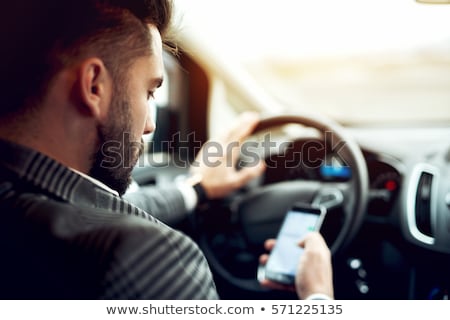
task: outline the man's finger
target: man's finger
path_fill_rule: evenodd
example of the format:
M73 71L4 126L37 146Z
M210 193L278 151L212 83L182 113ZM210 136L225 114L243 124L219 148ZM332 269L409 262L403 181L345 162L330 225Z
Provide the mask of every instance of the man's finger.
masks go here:
M260 281L260 284L264 287L272 289L287 291L295 291L295 290L294 286L285 285L274 282L267 279L264 279Z
M275 239L269 239L264 242L264 248L269 251L271 251L275 245L276 241Z
M261 265L265 265L267 263L269 256L268 254L262 254L259 258L259 262Z

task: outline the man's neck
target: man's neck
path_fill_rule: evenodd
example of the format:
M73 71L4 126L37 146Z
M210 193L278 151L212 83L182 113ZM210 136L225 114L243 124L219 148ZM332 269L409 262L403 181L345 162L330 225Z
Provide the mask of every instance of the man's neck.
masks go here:
M51 125L40 124L36 121L32 121L19 117L6 117L0 119L0 138L26 147L37 151L61 163L82 173L87 174L91 165L89 158L86 156L87 152L84 148L77 147L76 144L65 140L63 135L57 132L52 133L50 129Z

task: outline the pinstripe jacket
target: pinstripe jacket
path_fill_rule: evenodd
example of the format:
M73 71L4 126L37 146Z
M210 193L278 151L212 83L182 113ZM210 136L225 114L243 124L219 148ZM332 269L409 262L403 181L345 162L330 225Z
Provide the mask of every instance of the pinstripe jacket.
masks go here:
M0 212L1 218L0 245L2 256L0 267L0 299L214 299L218 298L210 270L202 253L191 239L179 232L174 230L144 211L117 197L50 158L33 150L0 140Z

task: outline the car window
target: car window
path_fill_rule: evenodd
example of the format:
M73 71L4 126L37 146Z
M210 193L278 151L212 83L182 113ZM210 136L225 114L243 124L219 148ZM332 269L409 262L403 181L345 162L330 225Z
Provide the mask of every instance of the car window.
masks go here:
M448 125L450 121L450 16L450 5L432 5L419 3L413 0L388 0L366 1L356 0L324 1L282 0L272 1L250 0L209 1L205 0L177 0L176 5L181 17L181 30L187 34L195 34L197 39L240 67L253 78L256 83L285 107L285 112L300 110L314 110L330 116L344 124L354 125L381 124L396 124Z

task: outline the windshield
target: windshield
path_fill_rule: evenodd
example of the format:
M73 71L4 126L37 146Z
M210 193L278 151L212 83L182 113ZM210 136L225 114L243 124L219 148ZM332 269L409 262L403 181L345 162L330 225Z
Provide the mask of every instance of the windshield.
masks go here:
M375 1L353 0L326 1L322 0L279 0L275 1L253 0L233 0L221 1L199 0L177 0L175 4L182 17L181 27L184 32L195 33L196 37L250 74L260 87L282 103L288 111L306 109L318 111L344 124L403 124L418 123L426 125L450 124L450 5L432 5L420 4L413 0L379 0Z

